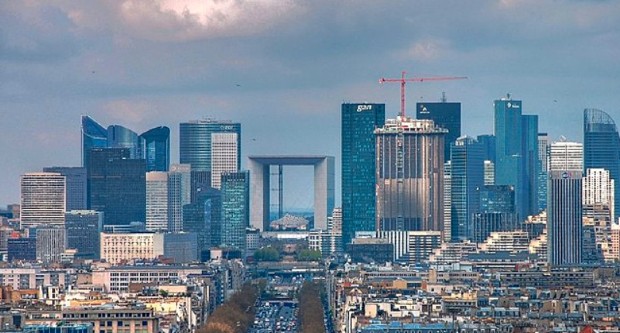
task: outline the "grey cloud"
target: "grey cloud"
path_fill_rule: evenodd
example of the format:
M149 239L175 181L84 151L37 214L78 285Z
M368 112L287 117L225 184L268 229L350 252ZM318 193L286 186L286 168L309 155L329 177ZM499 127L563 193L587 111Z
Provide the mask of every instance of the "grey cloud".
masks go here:
M79 114L89 114L105 124L120 123L139 132L161 124L171 127L175 139L180 121L208 116L242 121L244 128L244 153L318 153L339 154L339 104L344 101L386 101L388 114L395 114L398 108L398 85L378 85L381 76L398 76L402 69L413 75L467 75L470 80L408 86L408 105L419 99L436 100L444 90L450 99L463 101L464 134L492 133L492 100L508 92L523 100L526 113L540 113L541 129L556 134L580 131L580 111L588 106L603 108L620 121L616 106L620 56L619 1L441 1L356 1L230 2L231 9L222 9L201 17L200 10L161 6L145 0L125 1L106 0L85 2L59 1L0 2L0 113L12 121L0 122L0 151L11 151L14 158L3 162L0 172L0 204L18 200L18 175L51 164L79 164ZM214 26L208 23L214 19L222 21Z

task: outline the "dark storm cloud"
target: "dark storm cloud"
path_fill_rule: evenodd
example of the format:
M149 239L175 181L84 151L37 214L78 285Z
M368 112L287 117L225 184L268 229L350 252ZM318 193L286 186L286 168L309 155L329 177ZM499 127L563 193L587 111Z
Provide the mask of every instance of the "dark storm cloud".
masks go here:
M615 102L619 87L620 31L620 1L536 1L532 0L474 1L302 1L106 0L83 2L57 0L0 2L0 112L11 120L0 122L0 150L13 152L13 159L3 162L0 184L0 203L18 201L18 178L23 172L37 170L49 164L79 164L79 114L89 114L104 124L120 123L139 132L164 123L173 129L173 148L176 152L178 122L208 116L242 121L244 128L243 153L339 153L339 104L344 101L368 101L387 102L388 115L398 112L398 85L378 85L380 76L397 77L403 69L414 75L467 75L468 81L408 85L408 105L418 100L436 100L444 90L450 99L463 101L464 134L492 133L492 101L508 92L523 100L525 112L540 114L541 129L554 135L576 133L568 139L580 140L580 115L583 107L602 107L620 122Z

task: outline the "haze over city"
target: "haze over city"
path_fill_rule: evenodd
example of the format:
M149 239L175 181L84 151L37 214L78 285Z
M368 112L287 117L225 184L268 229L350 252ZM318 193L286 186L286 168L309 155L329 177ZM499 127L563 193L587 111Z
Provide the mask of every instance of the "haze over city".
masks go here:
M404 1L387 3L372 1L339 2L321 1L132 1L24 1L0 3L0 70L1 150L5 153L0 169L0 204L19 202L19 175L53 165L80 165L80 115L89 115L103 124L120 124L139 132L163 124L172 129L172 162L178 162L178 123L207 117L232 120L243 124L242 154L291 153L335 155L338 171L340 162L340 103L349 101L386 103L386 117L395 117L399 107L398 85L378 85L380 77L398 77L403 69L413 76L451 75L468 76L468 80L408 85L408 114L413 115L415 101L437 101L445 90L449 101L462 102L464 135L493 133L493 101L509 93L523 101L523 113L540 115L539 130L556 139L562 134L575 141L582 141L582 109L596 107L619 119L616 99L620 90L620 44L619 2L611 1L479 1L474 4L460 1Z

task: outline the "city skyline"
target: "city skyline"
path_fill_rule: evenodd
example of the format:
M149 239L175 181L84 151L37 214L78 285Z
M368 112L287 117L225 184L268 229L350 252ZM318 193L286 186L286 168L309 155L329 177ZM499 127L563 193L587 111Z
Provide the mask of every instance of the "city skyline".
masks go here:
M386 117L393 118L398 111L398 87L377 84L379 77L395 77L404 69L411 75L467 75L470 80L410 85L408 92L408 115L413 116L415 101L439 101L444 90L449 101L462 102L462 133L473 136L493 133L493 101L510 91L529 114L539 114L539 131L548 132L552 142L562 134L581 132L583 108L599 108L616 120L620 118L614 103L619 86L616 60L619 54L617 20L620 4L613 2L566 1L561 4L532 2L488 1L474 7L450 1L441 6L417 3L396 4L388 7L379 3L338 4L265 2L251 5L220 2L218 10L231 20L221 25L212 25L208 15L181 17L182 8L169 1L134 8L129 12L116 5L33 2L27 6L21 3L1 3L0 19L6 23L1 44L0 72L6 79L0 91L0 105L8 120L0 125L3 136L0 148L10 153L0 169L0 205L19 202L19 176L49 166L80 166L79 115L89 115L105 124L119 124L140 133L162 124L171 128L171 163L178 162L178 123L207 117L243 123L243 169L248 155L298 152L336 156L336 164L340 165L340 139L338 115L342 101L386 103ZM213 4L186 3L190 14L213 13ZM336 191L340 204L340 177L338 169ZM368 17L383 24L365 24ZM569 136L581 142L581 134Z

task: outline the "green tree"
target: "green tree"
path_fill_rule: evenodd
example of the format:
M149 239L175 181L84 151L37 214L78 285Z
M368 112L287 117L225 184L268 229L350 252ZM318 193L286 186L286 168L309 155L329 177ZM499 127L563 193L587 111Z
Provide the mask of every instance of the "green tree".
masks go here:
M322 258L321 252L317 250L313 250L306 249L299 251L297 255L297 260L300 261L320 261Z
M264 247L254 252L254 259L257 261L278 261L280 258L280 254L278 250L272 247Z

